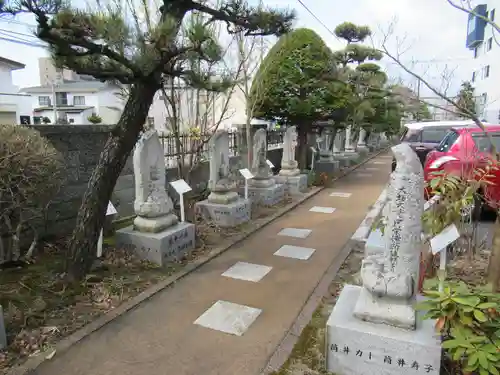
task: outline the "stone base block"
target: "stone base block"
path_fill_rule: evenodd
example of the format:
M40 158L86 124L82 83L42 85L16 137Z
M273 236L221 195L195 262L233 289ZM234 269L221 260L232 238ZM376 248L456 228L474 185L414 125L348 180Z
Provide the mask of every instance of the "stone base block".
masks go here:
M339 166L340 168L349 167L351 164L351 160L342 153L339 153L334 155L334 160L338 161L339 162Z
M147 233L134 230L132 226L120 229L116 233L116 243L118 247L133 251L141 258L155 263L161 266L166 262L180 259L183 255L192 251L195 247L195 225L187 222L181 222L163 231L156 233Z
M336 160L324 161L320 160L315 163L315 171L318 173L326 173L331 175L338 171L340 167L340 162Z
M178 223L178 219L176 215L171 213L167 215L159 217L153 218L149 218L138 216L133 221L135 231L154 233L158 233L166 229L169 228Z
M370 150L367 145L358 145L356 151L362 156L363 156L369 153Z
M249 186L248 191L248 196L249 200L253 203L260 204L268 206L272 206L277 204L283 201L285 193L285 184L274 184L273 186L267 187L262 188L258 187ZM244 196L244 187L239 189L240 194Z
M360 156L361 155L357 152L346 152L344 155L345 158L349 159L350 165L351 165L355 164L358 160Z
M234 227L249 221L251 217L251 205L250 200L246 200L240 197L239 199L228 204L221 204L208 202L208 200L200 201L195 204L195 211L201 215L204 219L211 220L217 225L221 227Z
M441 359L441 348L439 339L435 338L434 321L418 319L417 329L413 331L405 330L385 325L366 322L359 320L353 316L353 310L362 288L357 286L345 285L328 320L326 343L327 370L337 375L365 375L369 374L380 375L430 374L439 375Z
M384 252L385 246L383 235L381 229L376 229L371 231L366 241L365 246L365 257L370 255L381 254Z
M413 306L414 300L407 300L403 298L399 299L392 299L388 297L378 297L369 292L366 288L362 288L359 294L359 297L354 308L353 315L360 320L373 323L384 324L408 330L414 329L416 325L416 312ZM399 279L393 280L393 286L391 286L393 291L399 289L404 292L409 289L404 279ZM379 256L383 257L383 254Z
M285 184L285 189L289 194L293 195L302 194L307 190L307 186L308 178L306 174L299 174L301 175L288 177L282 176L275 176L275 181L280 184Z
M219 204L228 204L236 201L240 198L239 197L237 193L233 191L229 191L227 192L211 192L209 196L208 195L208 200L210 203Z

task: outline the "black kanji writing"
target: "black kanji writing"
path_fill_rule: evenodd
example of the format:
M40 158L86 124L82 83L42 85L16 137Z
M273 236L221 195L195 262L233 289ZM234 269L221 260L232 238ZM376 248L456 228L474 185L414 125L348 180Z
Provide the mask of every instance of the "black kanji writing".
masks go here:
M432 365L427 364L425 365L424 366L424 370L427 372L425 373L429 373L434 370Z
M405 360L400 358L399 360L398 358L398 366L403 367L404 367L406 363L405 364Z
M414 361L411 366L411 368L416 370L418 371L420 366L419 366L418 362Z
M384 363L392 364L392 358L389 356L384 356Z
M362 357L363 352L361 350L357 350L356 352L356 356Z
M338 352L338 348L337 344L332 344L330 347L330 351L333 351Z
M343 351L345 354L349 354L350 350L348 346L344 346Z
M372 353L370 351L368 357L371 361L372 357Z

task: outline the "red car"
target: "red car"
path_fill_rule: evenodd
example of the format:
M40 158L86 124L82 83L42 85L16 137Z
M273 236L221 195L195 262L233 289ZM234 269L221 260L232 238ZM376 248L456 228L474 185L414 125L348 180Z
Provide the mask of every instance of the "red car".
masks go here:
M449 131L435 150L428 153L424 165L424 173L426 184L433 178L433 172L442 171L456 175L466 179L478 178L478 174L473 172L479 168L483 168L495 161L492 151L491 143L488 138L478 126L475 125L471 126L454 128ZM479 193L483 196L490 207L498 207L500 203L500 170L493 168L489 174L494 176L487 179L493 184L485 184ZM486 131L491 137L497 152L500 152L500 125L485 124ZM429 191L426 191L427 199L429 195Z

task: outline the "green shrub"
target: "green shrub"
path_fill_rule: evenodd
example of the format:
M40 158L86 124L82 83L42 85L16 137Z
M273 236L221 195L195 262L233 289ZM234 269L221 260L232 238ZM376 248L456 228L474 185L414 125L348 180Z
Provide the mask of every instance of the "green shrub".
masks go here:
M437 281L433 279L426 283L424 293L428 300L417 305L417 309L427 311L424 318L436 320L436 331L440 333L442 338L442 347L464 374L496 375L500 374L500 294L491 293L486 286L479 287L466 285L462 282L446 282L442 293L437 290Z

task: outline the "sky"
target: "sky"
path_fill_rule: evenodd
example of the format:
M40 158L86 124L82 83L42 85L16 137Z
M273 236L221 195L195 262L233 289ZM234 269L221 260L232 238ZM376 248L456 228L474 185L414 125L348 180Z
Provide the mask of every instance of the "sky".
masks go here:
M306 0L302 1L319 20L312 15L296 0L265 0L265 6L295 9L297 14L296 27L305 27L315 30L332 50L340 49L345 45L333 35L334 28L339 24L346 21L369 26L373 33L373 40L367 42L378 47L392 24L393 31L387 38L386 45L391 54L398 55L401 51L400 59L403 63L438 88L443 88L443 74L449 87L448 93L455 94L463 80L470 80L473 66L472 52L466 49L465 44L467 21L467 15L453 8L444 0L351 0L347 1L327 0ZM31 36L34 29L35 21L29 14L13 20L0 19L0 56L26 64L26 69L13 72L14 84L20 87L39 85L38 62L39 57L47 56L47 52L42 48L4 40L15 37L29 44L41 45L40 41ZM385 57L380 63L391 78L400 79L411 88L415 89L417 80L402 71L400 67ZM421 96L431 95L430 91L421 85Z

